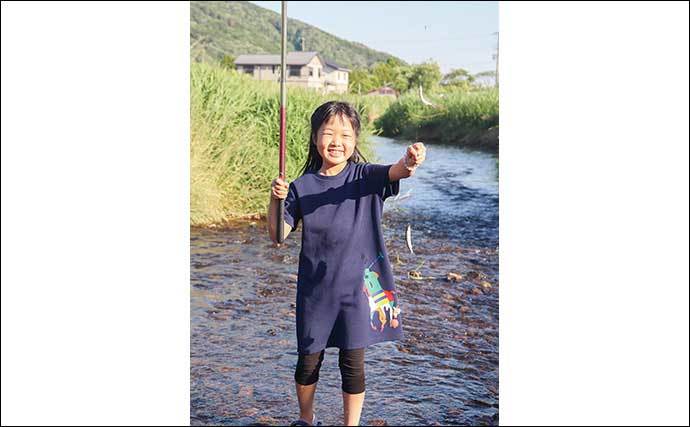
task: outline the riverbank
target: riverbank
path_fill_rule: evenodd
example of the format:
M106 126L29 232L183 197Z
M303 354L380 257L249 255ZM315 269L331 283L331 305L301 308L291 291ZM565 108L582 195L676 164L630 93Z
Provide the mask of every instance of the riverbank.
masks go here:
M273 82L256 81L247 75L207 64L192 63L191 70L190 216L192 226L217 226L239 219L252 219L265 215L271 181L277 176L279 133L279 85ZM330 100L339 100L351 103L363 117L362 130L359 140L360 148L368 159L374 155L368 147L368 139L373 131L372 121L388 106L387 102L373 97L331 94L323 95L311 90L290 87L288 91L287 120L286 174L289 181L296 179L306 159L309 139L311 114L321 104Z
M373 123L382 136L412 140L420 140L426 143L442 143L464 148L472 148L494 153L498 153L499 127L499 101L497 89L490 88L467 92L460 91L440 93L426 96L432 105L425 105L418 93L412 92L405 94L389 107L383 115Z
M191 70L190 225L222 229L238 221L245 223L265 218L271 181L277 176L279 128L279 84L257 81L244 74L211 65L192 63ZM351 103L362 117L362 129L358 143L367 160L377 161L369 141L374 133L430 143L438 142L496 153L498 148L498 92L493 90L466 93L449 93L444 97L429 95L439 108L424 106L412 92L392 103L389 98L351 94L320 94L312 90L289 87L287 111L288 124L287 131L286 173L288 182L297 178L306 160L310 130L310 116L317 107L328 100L339 100Z

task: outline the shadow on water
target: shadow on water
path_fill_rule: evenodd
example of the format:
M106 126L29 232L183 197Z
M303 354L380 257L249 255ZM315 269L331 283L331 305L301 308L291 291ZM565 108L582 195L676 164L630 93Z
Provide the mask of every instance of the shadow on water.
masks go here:
M396 281L401 306L406 312L405 341L379 343L367 349L366 368L367 393L361 419L361 425L494 425L498 423L498 191L495 157L448 147L429 146L426 163L411 180L403 181L398 199L388 198L384 212L384 234ZM300 228L279 248L267 238L265 222L223 230L193 229L191 233L191 425L286 425L299 415L293 376L297 358L295 328L295 305ZM342 425L342 402L337 348L326 349L315 400L315 410L324 424ZM374 138L380 164L398 161L407 144L383 138ZM410 254L404 243L404 228L411 223L415 255ZM413 270L420 272L423 280L412 280L407 274ZM461 274L460 281L446 281L449 272Z

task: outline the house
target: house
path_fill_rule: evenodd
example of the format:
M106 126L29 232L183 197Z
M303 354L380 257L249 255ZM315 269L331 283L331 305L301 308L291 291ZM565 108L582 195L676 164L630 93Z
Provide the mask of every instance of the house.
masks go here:
M324 58L317 52L288 52L286 64L287 76L286 82L288 86L311 88L326 93L332 92L343 93L347 91L349 71L350 70ZM253 55L240 55L235 60L236 70L252 75L256 80L279 81L281 60L280 55Z
M325 77L325 92L328 93L330 92L343 93L347 92L348 86L349 74L350 70L341 66L334 62L326 59L326 66L324 67Z

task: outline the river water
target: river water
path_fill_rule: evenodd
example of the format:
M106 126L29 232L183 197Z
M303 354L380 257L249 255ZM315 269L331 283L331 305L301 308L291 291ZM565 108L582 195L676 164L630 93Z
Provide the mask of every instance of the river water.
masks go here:
M377 343L366 350L367 391L360 423L364 425L498 425L498 177L496 156L485 153L429 144L425 163L412 178L402 181L397 199L388 198L384 208L384 236L394 272L400 305L405 312L405 341ZM278 248L272 243L266 232L266 224L260 221L219 230L195 228L191 230L191 425L287 425L299 415L293 375L297 359L295 328L295 303L300 227ZM315 398L315 412L324 425L343 425L341 384L337 348L328 348L325 355ZM390 164L400 159L409 142L372 137L379 163ZM413 256L405 246L405 226L412 226ZM448 280L448 273L461 275L459 280Z

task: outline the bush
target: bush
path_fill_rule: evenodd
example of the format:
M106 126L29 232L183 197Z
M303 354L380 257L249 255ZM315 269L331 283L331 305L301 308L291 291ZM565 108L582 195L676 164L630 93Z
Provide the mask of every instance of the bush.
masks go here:
M498 89L491 88L471 91L460 90L437 93L432 102L436 107L427 106L422 103L418 93L411 91L401 97L387 109L385 113L375 121L374 125L384 137L400 137L406 139L424 138L430 142L435 142L461 144L467 142L467 137L480 133L498 125L499 114L498 101Z

